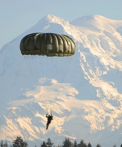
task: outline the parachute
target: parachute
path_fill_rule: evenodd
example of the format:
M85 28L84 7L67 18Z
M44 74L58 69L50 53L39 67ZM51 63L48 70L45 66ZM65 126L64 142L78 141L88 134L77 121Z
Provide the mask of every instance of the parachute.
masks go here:
M20 44L20 48L22 55L38 55L55 56L72 56L75 52L75 44L73 40L69 37L65 35L62 35L50 33L33 33L28 35L23 38Z
M71 61L72 58L75 53L76 47L74 42L69 36L56 34L52 33L34 33L26 35L21 41L20 44L21 55L22 54L28 62L28 67L29 67L32 74L33 75L35 76L36 72L38 77L40 72L40 77L39 77L36 79L47 77L45 78L51 79L55 79L59 81L57 82L63 83L67 73L68 69L70 65ZM50 93L52 94L49 93L49 98L50 96L50 99L54 92ZM43 94L42 96L43 100L45 96ZM51 85L50 88L48 92L51 91ZM55 97L59 95L59 93L55 95ZM38 61L38 65L37 63Z

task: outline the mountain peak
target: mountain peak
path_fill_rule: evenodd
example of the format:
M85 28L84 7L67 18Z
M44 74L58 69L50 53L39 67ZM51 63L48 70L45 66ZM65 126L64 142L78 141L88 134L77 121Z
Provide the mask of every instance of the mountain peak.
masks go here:
M60 19L60 18L54 15L50 14L46 15L43 19L44 21L44 19L48 21L51 21L55 19Z
M112 31L121 26L122 25L122 21L120 20L113 20L100 15L91 15L87 16L84 16L74 20L70 23L75 26L82 28L80 27L90 28L92 30L103 30Z
M32 28L28 30L28 33L35 32L46 32L44 33L51 32L49 33L53 32L52 33L62 34L62 32L65 33L65 28L66 28L70 25L68 21L66 21L63 19L51 14L50 14L48 15L47 15L37 22Z
M84 16L76 19L71 22L72 23L77 20L78 22L78 20L81 21L103 21L101 22L108 21L112 21L112 22L117 20L112 20L103 16L99 15L87 15L89 16Z
M49 14L47 15L40 20L39 22L43 22L52 23L56 23L67 22L65 20L61 18L51 14Z

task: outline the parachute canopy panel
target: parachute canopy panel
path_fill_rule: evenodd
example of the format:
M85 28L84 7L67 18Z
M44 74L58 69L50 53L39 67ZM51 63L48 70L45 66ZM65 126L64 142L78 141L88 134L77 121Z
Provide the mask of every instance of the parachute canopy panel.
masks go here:
M76 47L74 41L69 37L65 35L62 35L50 33L34 33L26 36L21 40L20 47L21 53L24 55L38 55L55 56L72 56L75 52Z

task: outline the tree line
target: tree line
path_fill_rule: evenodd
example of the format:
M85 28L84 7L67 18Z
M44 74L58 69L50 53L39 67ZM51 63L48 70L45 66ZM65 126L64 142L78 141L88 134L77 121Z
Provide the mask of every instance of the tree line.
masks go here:
M62 145L54 145L54 143L50 140L52 139L48 138L47 141L43 141L40 145L39 147L92 147L91 143L88 143L88 144L84 142L85 141L81 139L81 140L78 144L76 140L73 142L68 138L65 138L63 142L62 141ZM8 145L7 141L3 142L5 141L1 141L0 143L0 147L28 147L28 143L21 138L23 137L17 136L15 140L13 141L11 145ZM101 145L99 144L97 144L96 147L101 147ZM116 145L113 145L113 147L116 147ZM122 144L119 146L122 147ZM35 147L37 147L36 144Z

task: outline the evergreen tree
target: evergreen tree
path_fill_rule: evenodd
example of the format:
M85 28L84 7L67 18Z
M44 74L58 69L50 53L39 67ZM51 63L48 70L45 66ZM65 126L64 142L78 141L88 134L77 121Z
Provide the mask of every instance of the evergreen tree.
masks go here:
M20 136L16 136L18 137L13 141L13 143L11 147L27 147L28 146L27 142L25 142Z
M73 144L73 147L78 147L77 141L75 140Z
M122 147L122 144L119 146Z
M89 143L88 142L88 147L92 147L93 146Z
M64 139L62 147L72 147L72 143L69 138L65 138L65 141Z
M99 145L98 143L96 147L101 147L100 143Z
M3 141L0 142L0 147L8 147L8 145L7 140L4 144Z
M46 143L43 141L43 144L42 142L41 147L47 147Z
M87 146L82 139L78 145L78 147L87 147Z
M112 146L115 147L116 147L116 145Z
M8 145L7 140L4 144L4 147L8 147Z
M4 147L3 140L1 140L0 145L0 147Z
M46 143L48 147L52 147L53 145L53 144L50 138L48 138Z

